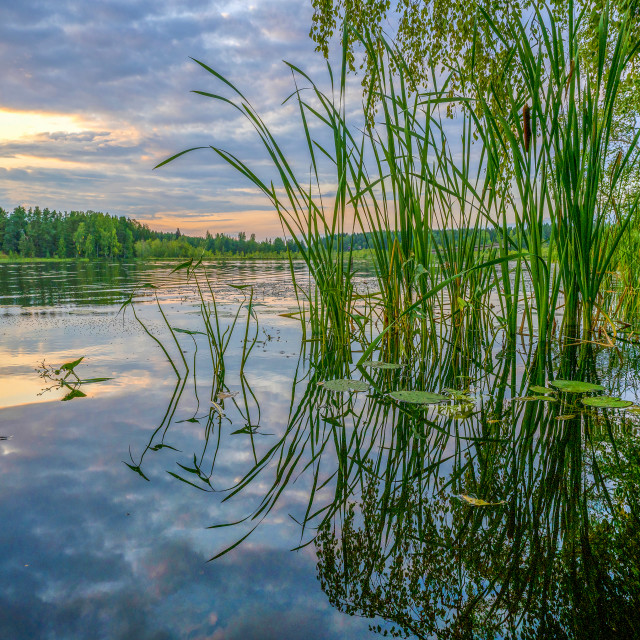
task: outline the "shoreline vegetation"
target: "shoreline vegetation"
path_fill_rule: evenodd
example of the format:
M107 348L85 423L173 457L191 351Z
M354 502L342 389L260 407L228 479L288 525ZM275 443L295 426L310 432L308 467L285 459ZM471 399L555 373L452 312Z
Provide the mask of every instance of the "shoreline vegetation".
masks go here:
M299 108L300 138L307 147L310 171L292 166L275 135L238 86L205 63L194 59L214 86L193 92L244 115L270 158L280 181L275 185L231 150L209 145L182 150L157 165L156 169L198 150L213 151L268 198L316 283L313 292L300 291L312 337L320 341L323 352L344 352L347 359L354 340L364 348L363 361L377 352L380 360L392 362L439 351L438 341L444 337L474 352L479 336L496 326L509 350L526 333L537 352L530 374L536 385L544 384L552 340L581 341L611 348L620 332L638 324L640 305L637 258L640 245L640 193L633 178L640 161L640 129L621 145L615 135L622 86L640 51L640 42L632 26L634 16L624 10L617 21L608 4L594 23L570 1L565 21L557 22L548 8L534 11L531 19L517 18L502 30L481 6L469 42L471 68L453 67L443 74L435 59L425 61L431 81L422 87L397 44L344 23L340 74L328 69L330 93L300 68L288 62L297 89L289 98ZM354 230L368 236L378 288L364 297L355 290L350 238ZM473 62L483 55L481 34L507 42L510 52L500 72L500 86L479 76ZM349 42L357 42L369 64L360 113L347 108L347 72L350 67ZM581 35L587 30L594 36L588 49L581 48ZM444 117L454 114L457 125L453 138ZM366 323L378 327L376 338L363 334ZM325 190L328 183L339 186L329 199Z
M192 236L182 234L178 228L175 233L155 231L137 220L93 211L58 212L54 210L17 206L11 214L0 207L0 263L25 262L88 262L96 260L181 260L193 258L208 260L269 260L304 259L296 242L290 239L286 241L279 237L258 241L252 233L247 240L247 232L241 232L234 236L221 233ZM331 240L326 236L313 239L314 244L328 245L340 241L343 256L356 260L375 261L373 232L360 233L343 233ZM499 239L494 229L479 229L476 250L479 258L486 252L488 247L496 246ZM451 242L456 242L461 231L455 229L433 229L434 252ZM551 224L546 224L542 232L543 242L548 243L551 233ZM402 243L401 231L389 236L390 247L394 241Z
M238 233L237 237L221 233L212 234L208 232L205 236L189 236L181 233L179 229L174 232L155 231L137 220L88 210L64 212L37 207L27 209L22 206L16 206L11 214L0 207L0 261L23 261L97 259L117 260L139 258L143 259L224 258L264 257L282 259L287 258L287 249L294 252L296 248L290 240L286 241L279 237L258 241L254 234Z

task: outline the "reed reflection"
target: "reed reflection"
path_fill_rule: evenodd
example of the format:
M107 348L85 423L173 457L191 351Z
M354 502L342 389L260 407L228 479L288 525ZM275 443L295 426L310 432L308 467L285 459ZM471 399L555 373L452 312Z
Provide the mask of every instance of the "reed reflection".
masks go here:
M289 405L280 424L261 427L260 399L246 380L248 356L258 331L249 292L240 371L240 393L229 392L223 347L238 322L237 314L227 334L215 320L215 307L203 306L212 372L210 408L180 422L199 423L203 429L202 448L169 472L176 479L229 500L251 498L255 503L243 519L213 524L211 528L238 526L235 541L214 553L212 560L239 546L282 503L293 487L306 498L291 517L301 526L298 548L313 545L318 558L318 579L331 604L347 614L372 618L372 629L399 637L436 638L588 638L635 637L640 630L637 613L640 602L640 547L637 485L640 478L640 444L637 407L612 408L626 403L599 395L598 345L570 342L550 348L545 364L549 386L540 385L534 345L495 342L476 348L463 348L468 325L453 330L436 355L406 349L399 361L371 361L329 352L316 342L301 341L301 355L292 383ZM182 361L188 373L179 377L165 419L131 468L144 476L143 461L148 452L173 447L177 427L174 418L188 378L189 353ZM224 486L225 452L233 450L233 437L248 436L252 458L237 466L234 483ZM197 347L198 331L171 332L181 353L189 339ZM622 377L611 376L611 390L620 391ZM226 415L224 402L236 407L233 420ZM601 407L589 406L589 397L603 400ZM617 354L609 356L609 368L615 368ZM525 372L536 370L530 383ZM194 391L201 384L193 375Z

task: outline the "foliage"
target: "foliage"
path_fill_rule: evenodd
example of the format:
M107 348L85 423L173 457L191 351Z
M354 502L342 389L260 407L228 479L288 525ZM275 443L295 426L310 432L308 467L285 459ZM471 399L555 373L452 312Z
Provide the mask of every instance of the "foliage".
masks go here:
M245 233L240 233L237 239L221 233L212 236L208 231L205 238L186 236L178 230L174 233L153 231L147 226L135 220L92 211L63 213L53 210L18 206L10 214L0 207L0 251L10 256L25 258L87 258L94 259L173 258L232 256L284 256L288 248L295 252L295 247L290 241L288 245L280 238L258 242L253 233L248 240Z

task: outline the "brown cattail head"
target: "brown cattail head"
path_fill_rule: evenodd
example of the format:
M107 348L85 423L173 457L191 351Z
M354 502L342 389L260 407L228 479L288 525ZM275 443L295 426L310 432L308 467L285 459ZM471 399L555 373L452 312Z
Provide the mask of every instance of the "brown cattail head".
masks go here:
M525 104L523 108L522 117L523 115L523 123L524 143L525 151L528 153L530 147L531 133L531 118L529 105Z

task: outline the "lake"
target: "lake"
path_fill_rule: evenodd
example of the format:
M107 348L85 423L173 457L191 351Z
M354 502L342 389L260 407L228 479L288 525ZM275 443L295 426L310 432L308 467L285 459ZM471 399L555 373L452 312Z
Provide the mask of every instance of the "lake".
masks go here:
M173 263L0 263L0 543L0 638L246 638L365 638L389 631L419 638L472 637L583 638L633 637L640 632L640 507L639 356L636 345L556 355L557 372L579 371L611 395L634 404L621 408L590 406L586 396L551 387L533 394L522 375L531 356L529 346L507 353L497 339L468 357L453 345L414 365L357 367L320 352L295 315L297 301L287 262L223 262L207 266L208 280L190 278ZM365 382L363 388L334 394L326 381L349 378ZM418 389L441 394L431 405L401 395ZM295 278L305 286L309 276L301 264Z

